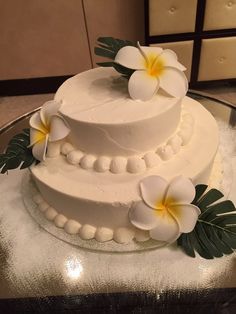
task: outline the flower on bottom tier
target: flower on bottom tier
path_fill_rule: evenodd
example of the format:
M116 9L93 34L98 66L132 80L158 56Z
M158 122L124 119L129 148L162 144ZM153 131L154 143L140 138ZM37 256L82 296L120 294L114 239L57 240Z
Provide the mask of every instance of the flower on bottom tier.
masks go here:
M132 224L136 227L143 230L149 230L151 239L152 238L159 241L164 241L170 243L174 242L182 233L188 233L193 230L197 221L198 217L201 212L199 208L191 203L195 196L195 188L191 180L182 176L179 176L175 178L169 183L163 178L159 176L148 176L140 182L140 188L142 201L135 203L129 212L129 218Z
M69 134L70 130L65 121L58 113L61 103L54 101L47 101L42 107L40 111L35 113L30 119L29 123L31 127L30 132L30 146L33 146L32 151L33 156L40 161L44 161L48 142L52 142L60 140L64 138Z

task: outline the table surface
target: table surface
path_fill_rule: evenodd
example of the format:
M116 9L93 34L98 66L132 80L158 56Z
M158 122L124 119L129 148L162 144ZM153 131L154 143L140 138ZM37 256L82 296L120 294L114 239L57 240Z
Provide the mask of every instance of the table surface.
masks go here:
M14 171L5 176L0 177L0 281L0 313L23 313L27 312L40 313L70 313L79 309L87 313L106 312L114 312L131 313L134 308L138 312L156 313L157 309L161 310L166 309L165 313L178 313L187 312L186 303L191 314L207 308L209 313L216 313L220 310L230 313L236 310L236 258L235 254L211 261L197 257L193 259L185 255L175 247L159 249L140 253L113 254L93 252L74 247L55 238L40 228L32 219L24 207L21 196L20 184L24 173L20 171ZM236 128L236 110L228 104L213 98L204 97L197 93L192 93L192 97L196 98L210 111L217 117L224 120L231 128ZM0 130L0 151L4 149L9 139L27 125L30 112ZM235 185L232 192L236 191Z

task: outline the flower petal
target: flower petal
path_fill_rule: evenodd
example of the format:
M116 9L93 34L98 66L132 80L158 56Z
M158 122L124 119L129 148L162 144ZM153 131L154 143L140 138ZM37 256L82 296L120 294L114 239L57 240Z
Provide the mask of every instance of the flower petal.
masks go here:
M29 121L29 123L31 127L40 131L41 131L41 132L46 134L47 132L47 130L42 122L40 115L40 112L37 112L33 114Z
M196 191L194 185L190 179L182 176L177 176L171 181L167 190L165 202L167 205L176 204L188 204L192 202L195 196Z
M171 67L165 67L162 73L159 77L160 83L160 87L164 90L171 95L175 97L183 97L185 96L188 89L188 82L186 77L184 73L181 71L175 68Z
M157 217L157 223L156 227L151 230L150 231L150 237L156 240L163 241L171 243L175 241L180 235L180 231L178 223L167 211L160 211L159 217Z
M136 70L141 69L145 69L145 60L138 48L131 46L127 46L122 48L121 48L116 55L115 59L114 61L119 64L128 68Z
M157 78L148 74L146 71L138 70L133 73L130 78L128 83L128 87L129 93L132 99L137 100L147 101L147 100L151 99L158 89L159 85L159 82Z
M44 139L46 135L44 132L42 132L39 130L32 128L30 128L30 146L31 146L38 142L42 140L44 140Z
M51 116L57 114L58 111L61 105L61 103L54 100L50 100L52 101L47 101L42 107L40 111L40 116L42 121L46 127L49 127Z
M147 57L147 58L151 55L155 56L153 55L157 56L156 57L160 55L162 53L163 49L161 47L149 46L140 46L140 48L144 53Z
M157 215L156 215L154 210L147 206L144 202L140 201L140 202L135 203L133 207L129 210L129 218L132 224L136 227L143 230L150 230L154 228L156 226L157 222Z
M144 201L148 206L152 208L156 208L157 204L162 202L164 199L168 184L166 180L163 178L159 176L148 176L141 181L140 184L141 195Z
M165 49L161 54L159 57L159 58L163 59L164 63L166 67L173 67L179 69L181 71L185 71L186 69L182 64L177 61L177 56L174 51L173 51L169 49Z
M49 141L56 141L64 138L69 134L70 130L70 129L66 122L63 118L58 115L55 115L51 117L50 128Z
M180 228L180 232L187 233L191 232L194 228L196 224L198 217L201 213L200 209L196 206L191 204L180 204L178 205L173 205L168 208L168 209L174 218L178 221Z
M46 151L48 140L48 135L46 135L43 140L42 140L38 142L33 146L32 153L35 158L40 161L46 160L45 159Z

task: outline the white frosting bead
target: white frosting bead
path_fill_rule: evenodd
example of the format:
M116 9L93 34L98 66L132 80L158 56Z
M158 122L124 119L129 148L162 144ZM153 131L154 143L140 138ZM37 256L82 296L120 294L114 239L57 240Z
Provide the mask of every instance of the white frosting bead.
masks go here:
M143 158L146 164L147 168L155 167L156 166L159 164L161 159L160 158L155 152L149 152L145 154Z
M164 160L169 160L173 155L173 151L171 146L169 145L165 145L167 146L163 146L159 148L158 148L157 152L163 161Z
M119 157L114 157L111 162L110 167L110 171L113 173L122 173L126 171L127 159L123 157L117 156Z
M99 157L95 162L94 165L94 169L99 172L104 172L110 169L110 165L111 161L109 157L103 156Z
M84 169L88 169L92 168L96 159L96 157L92 155L85 155L80 161L80 166Z
M187 128L191 127L191 124L187 122L182 122L181 125L180 130L183 130Z
M150 239L150 236L149 231L137 229L135 232L135 240L138 242L144 242Z
M39 194L37 194L33 196L33 201L37 204L41 204L39 203L43 202L43 199L41 195Z
M51 221L55 219L54 218L57 216L57 212L53 207L49 207L45 212L44 214L47 219Z
M114 235L113 237L115 241L122 244L131 242L134 237L134 233L135 234L133 229L125 228L119 228L115 230Z
M60 155L61 143L61 141L57 141L53 142L48 142L47 151L47 157L52 158Z
M113 230L112 230L108 228L102 227L98 227L100 228L97 228L95 235L95 239L99 242L105 242L113 239Z
M60 228L63 228L68 219L63 215L62 214L58 214L55 218L54 221L55 225Z
M83 153L81 151L78 150L72 151L66 155L68 156L66 157L68 162L71 164L79 164L80 161L83 156Z
M75 150L75 149L72 144L71 144L67 142L65 144L64 142L61 146L61 153L64 155L66 155L72 151Z
M73 235L78 233L81 226L77 221L73 220L68 220L65 224L64 226L64 230L69 234Z
M86 224L82 226L79 231L79 234L82 239L86 240L94 238L95 232L96 232L96 228L93 226Z
M193 128L192 127L188 127L187 129L187 127L183 129L178 132L177 134L181 137L182 141L182 145L186 145L189 141L192 136L193 130Z
M144 160L139 157L135 156L134 157L130 157L128 160L127 167L127 171L131 173L138 173L142 172L146 170L146 165Z
M38 207L41 212L45 212L49 207L49 204L47 203L43 200L38 206Z
M180 150L182 142L182 140L176 133L176 135L169 139L167 143L167 144L171 146L174 153L176 154Z
M193 119L192 115L187 113L186 115L185 113L182 117L183 124L184 123L193 124L194 123L194 119Z

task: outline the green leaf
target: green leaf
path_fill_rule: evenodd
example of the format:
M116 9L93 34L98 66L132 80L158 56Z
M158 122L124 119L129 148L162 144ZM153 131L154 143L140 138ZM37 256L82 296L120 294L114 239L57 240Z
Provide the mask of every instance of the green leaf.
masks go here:
M113 67L114 63L115 62L99 62L101 63L95 63L99 66L106 67Z
M116 55L115 54L115 53L109 50L98 47L95 47L94 51L96 55L101 56L114 60Z
M199 201L198 201L194 204L199 207L202 211L206 210L206 207L215 202L221 198L223 197L223 195L219 190L215 189L211 189L202 196Z
M195 257L195 253L193 247L191 243L191 240L189 236L186 235L188 234L182 234L181 237L178 238L177 242L179 246L181 246L186 253L188 255L192 257Z
M229 200L218 202L224 195L216 189L212 189L206 192L208 186L204 185L198 185L195 187L196 191L196 195L194 200L192 203L200 208L201 212L198 218L198 220L193 231L189 233L182 234L178 240L178 245L182 247L186 254L192 257L195 257L194 250L203 258L210 259L233 253L233 250L236 249L236 210L234 204Z
M15 135L9 142L6 149L4 154L0 154L0 173L4 174L5 173L9 170L18 168L20 165L20 169L23 169L27 167L38 161L33 157L31 148L29 148L30 140L30 131L29 129L25 129L20 133Z
M207 185L201 184L197 185L195 187L196 192L195 197L192 203L195 204L196 204L196 202L200 200L200 199L203 195L207 188Z
M201 214L201 219L205 219L206 217L209 221L212 219L214 219L215 215L222 214L227 212L231 212L235 210L235 208L233 202L229 200L228 200L221 202L211 206L208 206L206 210Z
M32 157L34 156L30 157L23 162L20 168L20 169L24 169L30 167L35 161L34 157Z
M98 46L94 48L94 52L98 55L112 60L115 60L116 55L120 49L126 46L136 46L130 41L126 40L116 39L112 37L99 37L97 40L97 44ZM126 78L130 78L130 77L134 71L134 70L124 67L114 62L99 62L101 63L96 63L100 66L108 67L112 66L113 67Z

